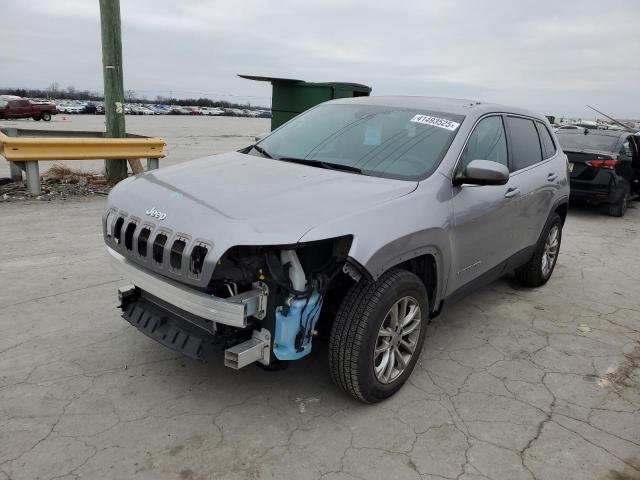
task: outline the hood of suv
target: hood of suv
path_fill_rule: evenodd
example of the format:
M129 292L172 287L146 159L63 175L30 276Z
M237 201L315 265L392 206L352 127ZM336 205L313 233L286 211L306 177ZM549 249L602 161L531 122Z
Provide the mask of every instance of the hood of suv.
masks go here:
M296 243L309 229L339 216L348 215L407 194L415 190L417 183L368 176L296 164L235 152L204 158L145 173L122 182L110 193L109 206L125 213L173 230L233 245Z

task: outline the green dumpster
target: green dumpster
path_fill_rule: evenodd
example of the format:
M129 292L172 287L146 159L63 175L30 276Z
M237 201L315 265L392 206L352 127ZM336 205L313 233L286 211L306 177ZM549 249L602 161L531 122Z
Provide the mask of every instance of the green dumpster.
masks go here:
M347 98L361 96L369 96L372 88L361 84L338 82L313 83L295 79L244 75L238 75L243 78L252 80L270 82L272 86L272 112L271 129L273 130L299 114L314 106L326 101L339 98Z

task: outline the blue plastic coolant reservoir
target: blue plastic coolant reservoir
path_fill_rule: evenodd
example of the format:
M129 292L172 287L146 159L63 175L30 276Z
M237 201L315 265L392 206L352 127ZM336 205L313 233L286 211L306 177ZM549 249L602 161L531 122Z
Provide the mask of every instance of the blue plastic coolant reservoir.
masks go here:
M293 360L298 359L306 355L311 351L312 343L312 332L319 317L322 304L322 296L318 293L313 293L308 300L306 298L293 300L286 315L284 314L284 310L282 306L276 308L276 319L274 345L274 353L276 357L281 360ZM301 335L302 341L299 350L296 347L296 336ZM301 326L304 332L300 334Z

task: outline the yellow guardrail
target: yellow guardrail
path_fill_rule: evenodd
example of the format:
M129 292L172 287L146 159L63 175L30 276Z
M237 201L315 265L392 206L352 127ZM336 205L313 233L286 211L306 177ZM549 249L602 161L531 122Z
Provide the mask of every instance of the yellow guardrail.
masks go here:
M8 136L0 131L0 155L13 162L45 160L77 160L108 159L163 158L165 155L164 151L165 141L161 138L78 138L32 137Z
M26 171L27 186L30 194L39 195L41 191L38 161L71 160L127 159L134 173L141 173L143 169L140 159L147 159L147 170L158 169L159 159L165 156L164 147L166 142L161 138L155 138L132 136L125 138L106 138L99 132L84 132L25 130L9 128L0 129L0 155L10 162L12 181L22 180L22 170Z

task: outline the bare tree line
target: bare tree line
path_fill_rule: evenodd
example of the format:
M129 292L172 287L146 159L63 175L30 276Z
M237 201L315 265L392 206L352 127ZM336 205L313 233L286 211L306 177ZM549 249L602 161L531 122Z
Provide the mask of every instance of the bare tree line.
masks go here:
M91 101L103 101L103 96L97 92L93 92L89 90L80 90L71 85L65 88L61 87L58 82L53 82L45 89L23 88L0 88L0 94L13 95L30 98L38 98ZM252 109L259 108L263 109L267 107L254 107L249 104L241 104L218 100L212 100L208 98L172 98L161 96L156 96L155 100L150 100L145 96L138 96L134 90L125 90L125 100L129 103L148 103L189 106L210 107L231 108Z

